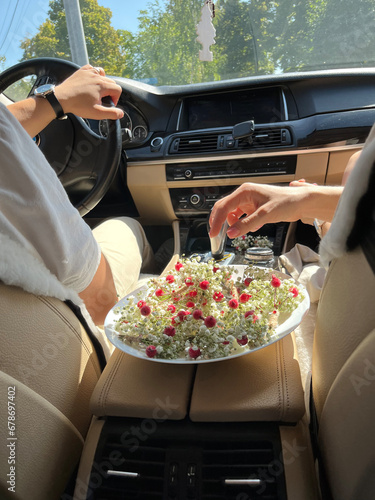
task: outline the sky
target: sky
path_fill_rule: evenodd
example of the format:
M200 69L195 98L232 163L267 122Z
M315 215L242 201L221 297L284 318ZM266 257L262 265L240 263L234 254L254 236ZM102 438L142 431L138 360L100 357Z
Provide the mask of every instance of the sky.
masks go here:
M0 0L0 55L6 55L6 61L4 69L17 63L20 59L22 55L22 51L19 47L21 40L26 36L32 36L37 32L39 27L46 20L49 4L49 0ZM131 31L136 31L138 23L137 18L140 10L145 10L150 0L98 0L99 5L111 8L112 12L112 24L117 30L119 28Z

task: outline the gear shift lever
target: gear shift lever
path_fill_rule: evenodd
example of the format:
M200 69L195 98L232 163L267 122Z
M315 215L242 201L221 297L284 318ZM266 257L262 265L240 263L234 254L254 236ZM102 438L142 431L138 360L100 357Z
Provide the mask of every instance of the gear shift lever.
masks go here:
M224 253L227 235L226 233L228 228L228 224L227 221L225 221L218 235L212 238L210 236L211 251L212 257L216 260L218 260L222 258ZM208 230L210 229L208 226Z

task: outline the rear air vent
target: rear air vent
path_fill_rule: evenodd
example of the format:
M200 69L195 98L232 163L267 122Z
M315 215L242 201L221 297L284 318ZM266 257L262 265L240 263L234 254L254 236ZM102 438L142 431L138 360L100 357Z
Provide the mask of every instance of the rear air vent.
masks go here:
M182 135L173 139L169 149L169 154L194 154L219 152L239 150L266 149L287 146L292 144L291 134L289 130L285 128L265 127L263 128L256 128L251 143L247 139L233 140L231 133L215 133L196 135Z
M286 500L281 448L277 424L243 424L193 423L189 421L167 421L159 424L150 419L121 419L109 418L104 426L92 469L90 482L93 486L86 500L130 500L134 499L149 500L157 499L172 500L188 499L213 500L236 500L243 498L258 500Z

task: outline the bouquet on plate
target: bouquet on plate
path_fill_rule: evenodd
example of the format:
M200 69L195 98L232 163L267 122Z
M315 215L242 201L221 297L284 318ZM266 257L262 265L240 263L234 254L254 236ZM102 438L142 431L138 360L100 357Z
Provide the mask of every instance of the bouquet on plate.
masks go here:
M293 279L281 279L275 275L275 271L260 269L250 266L246 267L242 277L238 276L238 269L229 266L220 268L213 260L205 264L197 259L183 259L165 276L149 280L147 287L127 299L126 305L115 311L120 315L115 325L116 332L125 343L143 351L148 358L204 360L226 357L247 350L252 350L269 342L281 316L290 314L304 298Z

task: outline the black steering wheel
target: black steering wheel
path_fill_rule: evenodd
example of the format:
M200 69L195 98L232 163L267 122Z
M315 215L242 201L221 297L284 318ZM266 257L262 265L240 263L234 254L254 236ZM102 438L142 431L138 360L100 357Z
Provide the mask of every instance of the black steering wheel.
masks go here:
M40 148L59 177L71 201L83 216L95 207L107 191L116 174L119 165L121 153L121 130L119 120L114 121L110 120L85 120L69 113L67 119L59 120L53 120L36 138ZM42 84L49 83L59 84L80 67L69 61L51 58L38 58L22 62L4 71L0 76L0 93L4 92L12 84L25 77L35 75L36 79L31 91ZM104 98L103 104L111 105L111 101Z

